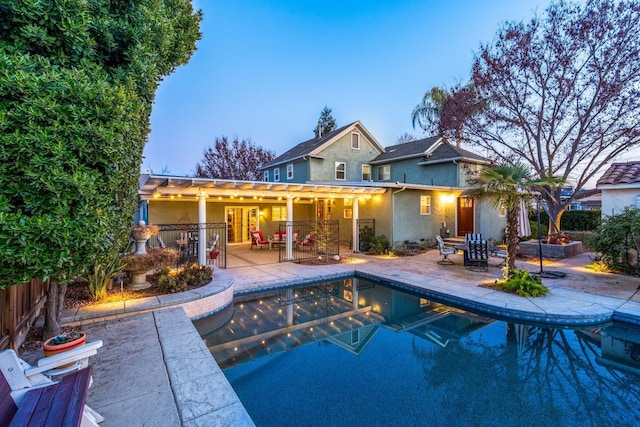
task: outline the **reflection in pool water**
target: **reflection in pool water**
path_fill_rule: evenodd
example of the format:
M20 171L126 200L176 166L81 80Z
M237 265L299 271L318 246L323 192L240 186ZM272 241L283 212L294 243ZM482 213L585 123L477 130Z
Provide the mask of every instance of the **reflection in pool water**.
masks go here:
M634 425L640 417L640 331L621 325L610 325L583 331L533 326L498 321L431 301L414 294L356 279L247 297L236 301L233 319L217 330L202 336L257 426L276 425L503 425Z

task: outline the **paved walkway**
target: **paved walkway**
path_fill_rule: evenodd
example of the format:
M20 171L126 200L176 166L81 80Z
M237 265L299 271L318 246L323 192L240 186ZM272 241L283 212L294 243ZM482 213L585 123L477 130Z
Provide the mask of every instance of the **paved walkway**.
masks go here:
M94 323L83 327L91 341L101 339L105 345L91 361L95 369L93 385L89 393L88 403L105 417L104 426L169 426L254 425L182 309L178 308L140 314L116 320ZM470 272L462 266L462 256L452 256L457 265L440 267L436 262L440 257L435 249L416 256L393 258L347 255L347 263L329 265L311 266L277 262L277 252L238 250L228 256L228 270L215 270L214 279L225 280L232 276L236 294L295 283L309 282L324 278L340 277L355 272L373 275L402 286L422 288L445 301L462 301L465 306L542 322L554 319L567 324L588 324L600 320L610 320L616 313L619 318L640 322L640 278L597 273L584 267L591 262L588 254L544 265L544 271L562 271L568 274L565 278L543 281L551 290L551 294L543 298L527 299L476 286L501 277L501 268L491 265L488 272ZM539 266L534 263L518 262L518 267L539 272ZM489 264L498 264L500 260L495 258Z

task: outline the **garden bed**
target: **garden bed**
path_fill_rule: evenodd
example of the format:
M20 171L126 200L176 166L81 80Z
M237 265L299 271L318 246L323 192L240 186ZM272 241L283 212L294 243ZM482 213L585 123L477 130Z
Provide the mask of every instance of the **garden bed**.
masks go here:
M567 244L549 244L543 243L541 244L542 250L542 258L569 258L581 254L583 251L583 246L581 241L574 241ZM532 240L519 243L520 249L520 255L534 257L539 257L539 244L537 240Z

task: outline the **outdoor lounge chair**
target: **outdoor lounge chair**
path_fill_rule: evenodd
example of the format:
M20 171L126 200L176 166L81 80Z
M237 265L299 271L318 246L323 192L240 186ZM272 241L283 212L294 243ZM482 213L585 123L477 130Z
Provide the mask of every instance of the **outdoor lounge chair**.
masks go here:
M488 262L489 256L488 249L488 245L486 240L481 240L477 241L471 240L468 243L468 249L467 253L468 259L468 266L470 270L479 270L488 271Z
M311 248L315 246L316 236L316 232L312 232L306 236L303 240L296 242L297 246L302 249L307 248Z
M270 246L270 243L268 239L265 239L263 234L261 230L253 230L255 231L251 231L251 244L250 248L251 250L254 245L258 248L263 245L267 245Z
M436 235L436 239L437 241L440 254L444 258L436 263L443 265L452 265L455 263L447 257L453 254L457 254L458 250L455 248L450 247L446 247L442 238L440 235Z
M13 415L20 420L25 420L21 416L24 412L39 411L38 416L42 416L42 411L46 411L50 414L57 414L60 409L65 413L71 412L70 406L82 404L82 413L81 417L83 426L97 426L104 418L87 406L84 402L86 391L91 381L91 367L88 367L88 357L97 354L97 349L103 346L102 341L96 341L58 354L40 359L35 366L31 366L17 356L13 350L5 350L0 353L0 383L8 389L13 405L6 395L0 396L2 398L0 418L7 417L2 421L8 421ZM53 388L58 382L53 380L49 377L67 375L61 379L61 387ZM60 365L72 363L69 367L59 368ZM22 421L17 421L14 417L14 422L23 425ZM81 410L78 406L78 417ZM35 390L40 390L34 395Z

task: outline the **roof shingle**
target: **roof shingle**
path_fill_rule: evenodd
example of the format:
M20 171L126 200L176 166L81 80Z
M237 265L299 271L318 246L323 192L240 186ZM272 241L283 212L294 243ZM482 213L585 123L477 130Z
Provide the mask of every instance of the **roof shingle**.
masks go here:
M613 163L604 173L597 182L597 185L633 184L636 183L640 183L640 161L631 161L626 163Z

